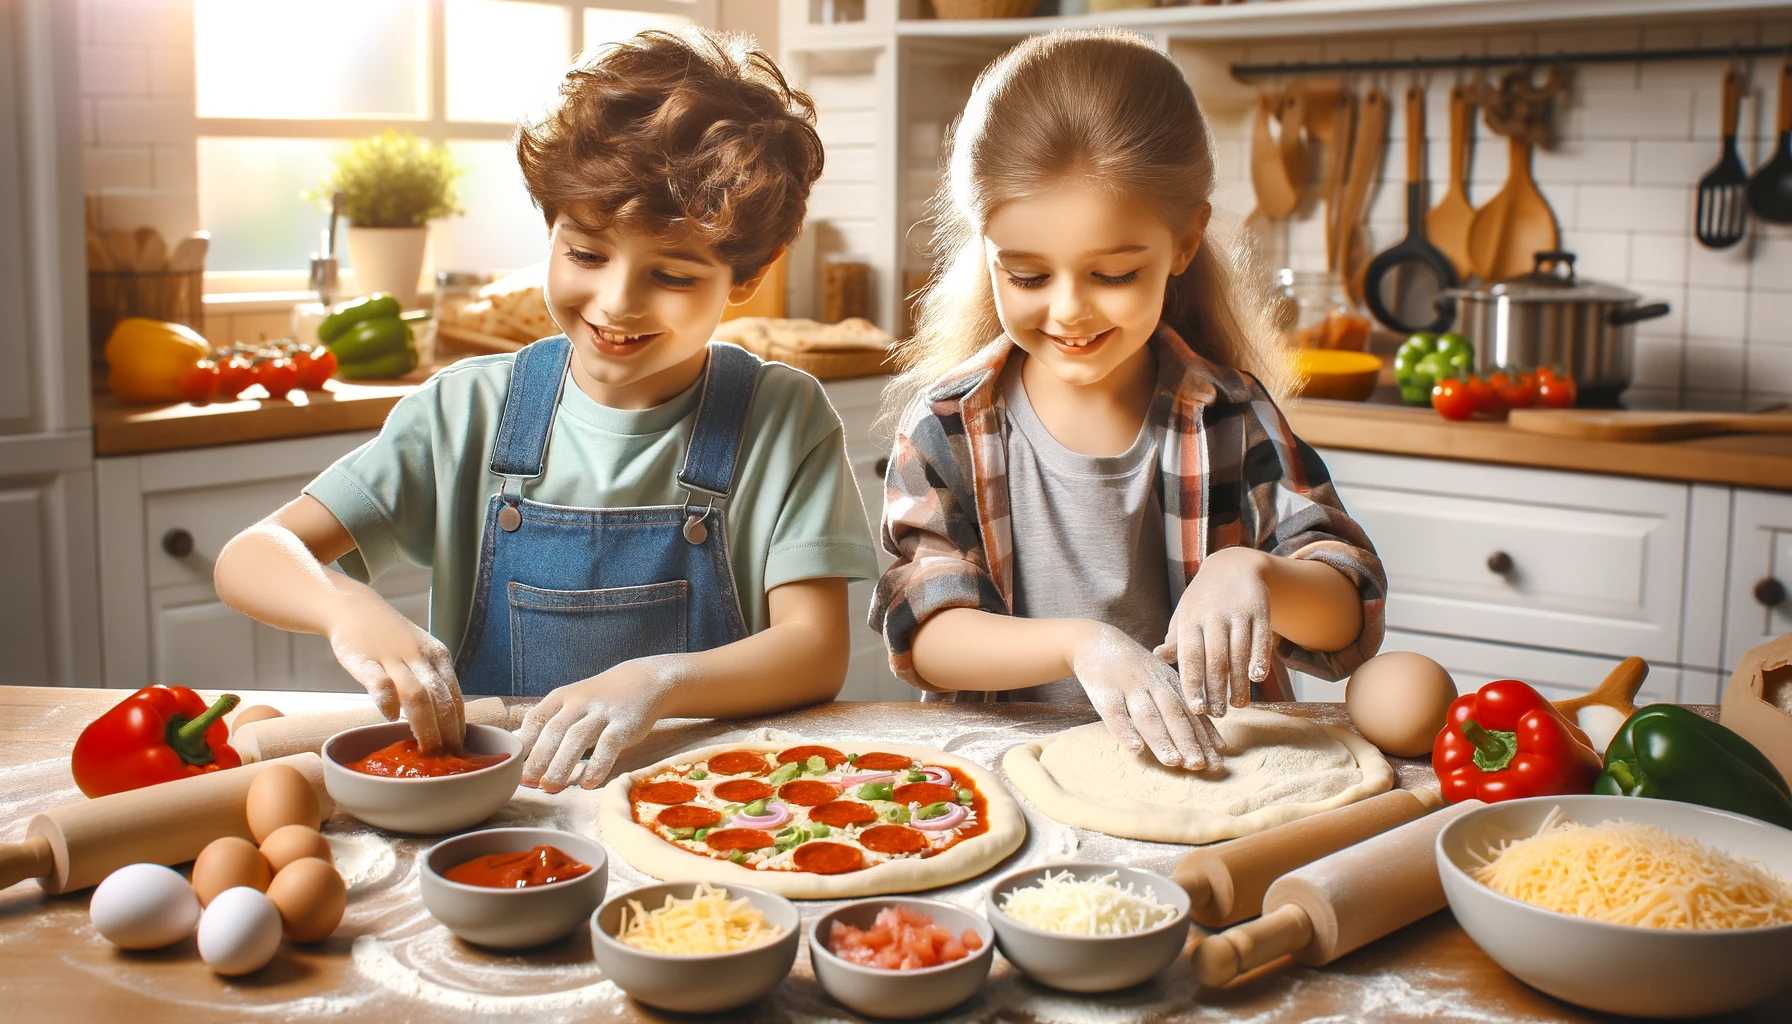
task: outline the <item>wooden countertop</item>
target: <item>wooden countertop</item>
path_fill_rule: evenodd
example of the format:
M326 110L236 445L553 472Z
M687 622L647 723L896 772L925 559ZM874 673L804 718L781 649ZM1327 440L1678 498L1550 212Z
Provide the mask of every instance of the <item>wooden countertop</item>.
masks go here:
M1286 414L1296 433L1312 446L1615 475L1792 491L1792 435L1730 435L1654 444L1639 444L1570 439L1514 431L1497 421L1450 422L1429 408L1315 399L1294 399L1286 404Z
M48 899L31 881L0 892L0 948L5 950L7 1002L22 1019L168 1021L327 1016L344 1020L400 1021L570 1018L642 1021L671 1019L623 998L592 964L588 936L582 932L541 950L493 954L458 942L411 902L416 883L402 869L428 841L360 829L338 814L325 830L368 860L365 844L387 843L401 869L387 870L351 889L349 918L333 938L312 947L285 946L268 968L239 980L216 977L199 961L192 940L161 951L125 954L101 940L88 924L86 893ZM1526 987L1488 959L1444 910L1320 969L1282 961L1218 991L1197 988L1186 956L1149 984L1117 994L1089 997L1049 992L1021 978L1000 957L982 993L955 1013L955 1019L1042 1022L1115 1018L1144 1022L1246 1019L1589 1021L1599 1018ZM122 696L122 690L0 685L0 775L7 811L0 838L17 839L30 813L78 795L68 777L66 757L78 730ZM1077 714L1043 705L834 704L773 717L768 724L818 738L898 732L930 737L980 761L993 760L1014 735L1047 733L1074 723ZM766 1000L729 1016L736 1021L856 1020L819 991L803 952L787 980ZM687 722L665 723L622 766L632 767L758 723ZM332 708L357 698L339 694L257 691L245 703L269 703L291 713ZM1340 703L1269 704L1270 708L1333 723L1345 721ZM1124 842L1148 865L1167 871L1184 847ZM1403 786L1434 779L1427 762L1394 759ZM1792 1011L1792 995L1757 1009L1750 1019L1785 1020ZM517 800L505 823L522 824L543 805ZM1079 831L1076 847L1086 852L1122 842ZM356 906L392 906L407 907L357 915ZM830 905L808 903L801 908L809 919ZM626 885L611 866L613 891Z

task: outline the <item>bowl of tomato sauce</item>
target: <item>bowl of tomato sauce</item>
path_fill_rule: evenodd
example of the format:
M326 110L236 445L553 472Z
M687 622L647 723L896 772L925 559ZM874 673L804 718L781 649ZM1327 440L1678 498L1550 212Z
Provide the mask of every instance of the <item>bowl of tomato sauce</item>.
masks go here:
M373 826L391 831L421 834L439 834L467 829L489 818L508 803L517 789L524 765L519 737L499 727L468 724L462 750L457 754L420 752L407 722L398 721L351 728L327 739L322 751L326 788L341 810Z
M580 928L603 900L607 883L607 855L598 842L570 832L546 828L514 827L481 830L445 839L424 853L420 873L422 901L431 914L459 938L478 945L504 949L524 949L553 942Z

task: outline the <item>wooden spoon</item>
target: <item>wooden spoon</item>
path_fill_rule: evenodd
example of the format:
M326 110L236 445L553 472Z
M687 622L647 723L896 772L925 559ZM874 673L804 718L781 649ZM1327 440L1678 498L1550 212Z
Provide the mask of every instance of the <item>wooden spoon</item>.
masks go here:
M1311 171L1309 155L1305 134L1307 103L1304 93L1298 88L1291 88L1282 97L1278 109L1280 128L1279 145L1284 169L1296 195L1296 203L1308 184Z
M1288 217L1298 205L1298 192L1291 181L1283 164L1281 151L1270 130L1270 123L1275 104L1268 92L1260 95L1253 127L1251 162L1251 177L1257 200L1257 206L1267 218L1280 219Z
M1532 145L1522 132L1509 137L1509 177L1502 189L1484 206L1475 212L1468 236L1469 261L1472 272L1488 282L1503 281L1534 270L1536 252L1559 249L1559 234L1553 211L1539 191L1531 172Z
M1350 172L1339 221L1337 269L1352 300L1360 305L1363 301L1363 277L1369 258L1369 243L1363 219L1369 192L1377 176L1384 149L1389 107L1388 98L1382 90L1374 89L1365 96L1357 122Z
M1327 271L1338 271L1338 239L1342 200L1347 168L1349 164L1351 135L1355 111L1354 97L1346 94L1338 98L1333 108L1327 132L1330 136L1326 144L1326 167L1323 187L1324 193L1325 238Z
M1475 213L1466 193L1468 155L1473 129L1473 110L1466 87L1458 85L1452 88L1450 95L1450 169L1446 192L1426 216L1426 229L1431 242L1448 257L1460 277L1466 278L1471 270L1468 248L1469 229Z

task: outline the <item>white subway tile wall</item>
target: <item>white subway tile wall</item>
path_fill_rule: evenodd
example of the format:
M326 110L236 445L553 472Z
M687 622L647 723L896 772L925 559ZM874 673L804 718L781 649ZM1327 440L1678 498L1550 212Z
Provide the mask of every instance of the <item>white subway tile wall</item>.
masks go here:
M1692 238L1696 182L1719 159L1719 103L1724 60L1582 66L1575 70L1568 93L1557 101L1554 143L1534 154L1533 173L1558 218L1563 245L1577 254L1580 273L1673 305L1672 315L1637 325L1636 395L1650 403L1704 405L1792 401L1792 227L1751 219L1744 241L1729 251L1710 251ZM1792 40L1792 19L1719 16L1700 24L1509 33L1465 39L1438 35L1230 46L1225 53L1237 60L1256 62L1371 57L1774 44ZM1396 103L1389 130L1389 149L1367 214L1373 251L1404 237L1404 120L1397 101L1412 79L1398 74L1381 78ZM1237 225L1252 208L1248 163L1250 110L1223 110L1217 103L1209 114L1219 153L1217 206L1221 221ZM1777 61L1753 61L1741 112L1738 149L1751 172L1772 152ZM1474 73L1435 72L1427 79L1426 156L1431 202L1441 195L1448 172L1448 91ZM1265 248L1300 269L1324 268L1323 232L1316 203L1308 203ZM1508 145L1477 116L1469 189L1471 203L1487 202L1505 182Z

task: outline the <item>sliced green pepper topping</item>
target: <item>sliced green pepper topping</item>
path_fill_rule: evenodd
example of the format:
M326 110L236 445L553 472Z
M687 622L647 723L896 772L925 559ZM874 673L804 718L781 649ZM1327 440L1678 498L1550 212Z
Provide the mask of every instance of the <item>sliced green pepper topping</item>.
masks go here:
M802 766L793 762L782 765L771 773L767 782L775 787L794 779L802 773Z
M696 829L688 827L673 829L673 834L676 839L684 840L691 839L695 836Z
M830 835L830 827L826 824L817 822L810 825L808 830L811 836L818 838L823 838Z
M732 862L737 864L745 862L748 856L742 851L736 850L730 852L728 859Z
M764 797L753 801L745 806L744 813L749 816L761 816L765 814L767 801Z
M812 774L823 774L829 770L828 764L824 758L819 755L812 755L806 760L805 765L806 770Z
M957 795L959 802L966 805L971 805L974 801L974 793L967 788L957 790Z
M846 762L850 765L856 765L858 758L858 754L848 754L846 757Z
M730 803L725 806L724 811L725 816L732 816L739 813L743 809L743 805L738 803Z
M910 818L910 812L906 806L896 806L888 809L884 812L884 816L893 823L902 824L909 822Z
M925 805L918 810L917 816L922 819L930 819L939 817L947 813L949 806L946 802L936 802Z
M710 831L710 828L697 828L692 838L698 841L702 841L706 839Z
M905 777L905 781L911 783L926 781L928 777L923 773L917 770L910 770Z
M860 800L893 800L893 789L889 783L864 783L856 790L856 794Z
M708 774L706 770L698 768L692 770L687 777L693 780L702 780L706 778Z

